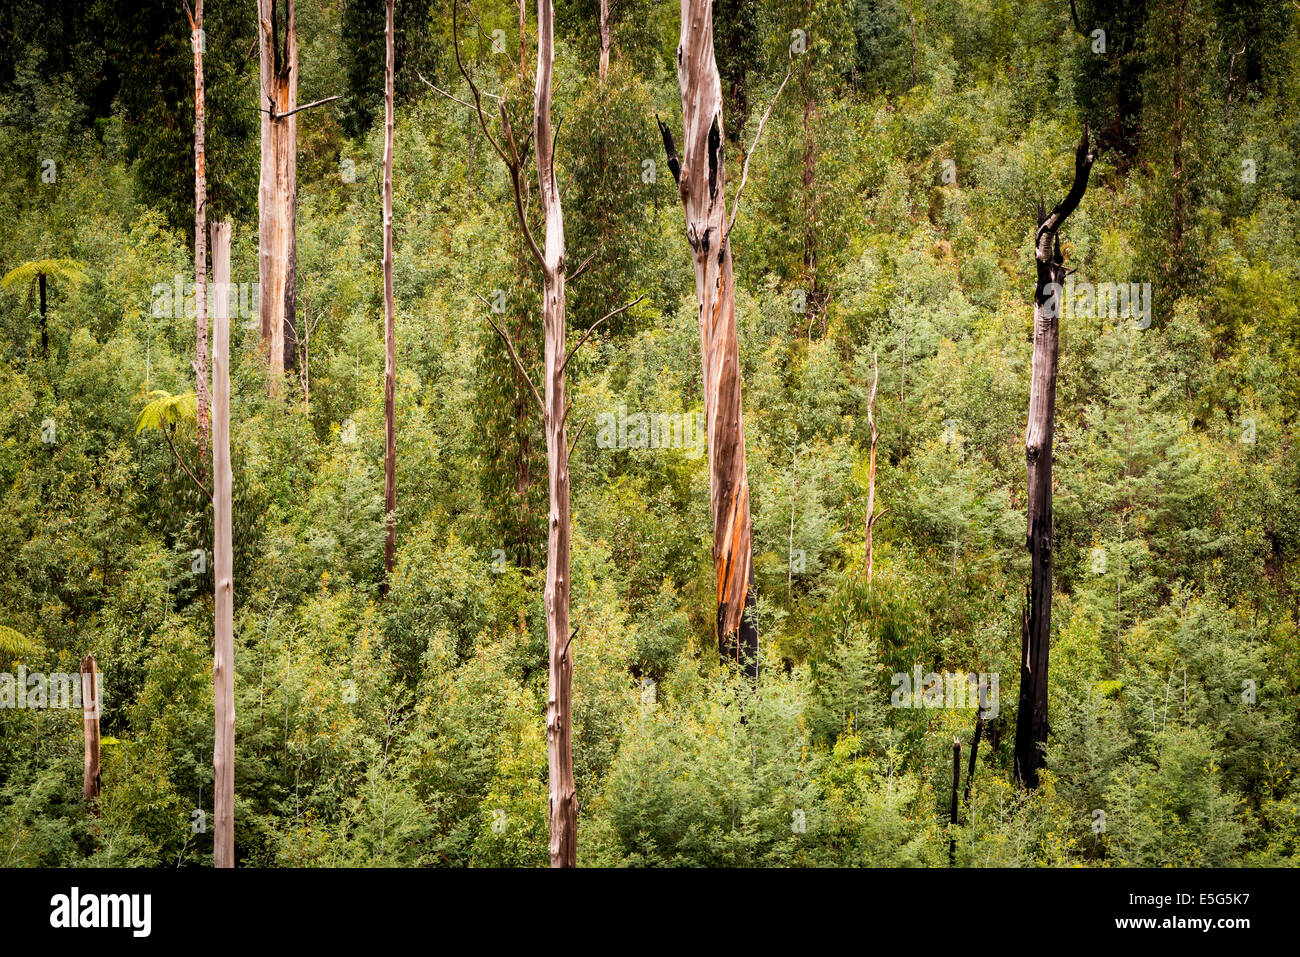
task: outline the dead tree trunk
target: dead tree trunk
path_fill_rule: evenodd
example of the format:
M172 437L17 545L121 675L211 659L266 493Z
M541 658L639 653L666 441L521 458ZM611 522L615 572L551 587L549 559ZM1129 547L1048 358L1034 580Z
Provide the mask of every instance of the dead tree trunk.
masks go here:
M969 809L969 805L973 779L977 765L977 753L984 726L984 717L986 686L981 684L977 692L978 696L976 712L976 721L970 750L967 777L963 795L963 802Z
M99 800L101 789L100 738L101 692L96 659L92 653L82 657L80 664L84 739L83 798L96 818L100 815Z
M394 140L394 0L386 0L385 135L383 178L383 272L385 315L385 377L384 381L385 419L384 499L386 520L385 561L385 587L394 570L396 521L395 466L395 314L393 282L392 183Z
M276 383L286 368L294 368L297 352L296 313L296 174L297 114L339 98L332 96L298 106L298 60L294 0L287 0L282 24L277 11L277 0L258 0L259 22L261 141L261 161L259 183L259 282L261 341L267 353L272 382Z
M203 60L205 37L203 30L204 0L196 0L190 20L194 61L195 93L194 155L195 161L195 239L194 243L196 330L196 359L195 363L197 410L198 453L200 465L206 455L210 441L210 407L208 355L206 194L205 127L205 102Z
M1031 556L1031 578L1027 592L1027 607L1022 622L1022 664L1015 751L1015 778L1029 788L1036 787L1048 733L1048 669L1052 589L1052 466L1055 398L1062 285L1066 274L1058 236L1062 224L1078 205L1086 189L1095 154L1091 148L1086 124L1076 154L1074 183L1064 200L1047 215L1041 204L1035 243L1037 278L1034 300L1034 347L1032 363L1030 401L1025 443L1027 467L1027 547Z
M670 169L677 183L685 217L686 236L692 253L699 312L716 585L716 631L722 660L739 663L755 679L758 671L758 642L752 586L752 534L746 464L730 231L744 184L744 174L729 222L726 214L723 115L720 78L713 46L712 0L681 0L681 23L677 59L684 125L683 150L679 159L669 127L659 122Z
M214 284L216 288L213 347L214 400L213 471L215 609L214 634L214 866L227 869L234 866L233 814L234 790L234 735L235 715L234 696L232 504L232 475L230 455L229 301L231 224L214 222L212 229Z
M865 561L868 589L870 591L873 579L874 557L873 536L874 526L887 510L883 509L877 513L875 509L875 485L879 432L875 422L874 413L878 382L878 367L877 356L873 352L873 381L868 400L868 419L871 437L870 442L867 509L865 526Z
M606 83L609 68L611 43L610 14L611 0L600 0L599 17L600 54L599 63L599 82L602 87Z
M278 15L276 0L259 0L259 39L261 99L261 163L259 187L259 265L261 338L268 357L273 380L293 364L294 326L296 303L296 147L297 53L294 0L287 0L283 25Z
M954 867L956 862L955 847L955 829L958 823L959 813L958 790L959 790L961 746L959 739L954 736L953 743L953 764L950 809L950 829L948 854L950 867Z

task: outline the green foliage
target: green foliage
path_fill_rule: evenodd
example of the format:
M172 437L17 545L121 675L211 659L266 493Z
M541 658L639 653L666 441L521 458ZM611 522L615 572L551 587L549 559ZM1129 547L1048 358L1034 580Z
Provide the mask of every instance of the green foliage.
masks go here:
M728 203L764 112L791 71L752 158L733 243L762 663L756 686L717 663L707 450L697 442L609 443L608 416L702 417L699 323L679 201L653 118L678 126L677 3L615 2L611 71L597 82L596 0L557 3L557 176L567 221L569 343L614 307L645 298L598 329L569 366L575 765L581 864L613 866L945 866L951 839L958 866L1295 866L1300 859L1300 649L1295 610L1300 587L1300 322L1291 279L1300 271L1300 15L1288 4L1077 1L1027 7L984 0L716 0L715 39L724 86ZM463 99L447 4L399 3L395 197L397 549L395 574L383 573L383 365L380 208L382 3L298 3L302 98L345 97L299 118L298 321L311 334L305 374L269 390L253 312L231 323L237 753L236 849L241 866L545 866L547 855L546 448L534 400L485 318L493 301L536 382L543 363L536 273L520 240L507 175L466 107L430 91L416 73ZM212 858L211 509L156 429L192 453L193 318L154 312L155 290L192 277L192 52L180 6L19 2L0 10L0 180L0 359L0 672L70 672L92 651L105 678L102 818L92 821L81 802L81 720L75 710L0 708L0 866L208 866ZM1012 758L1026 573L1024 428L1029 388L1035 206L1063 196L1085 119L1105 146L1086 195L1061 237L1075 283L1152 283L1151 323L1074 311L1063 316L1056 402L1054 592L1048 766L1032 794L1014 785ZM207 3L209 213L234 219L233 282L257 282L255 57L246 5ZM458 13L465 62L526 138L534 62L519 58L517 6L472 2ZM948 825L953 737L969 756L975 708L897 705L898 677L930 673L999 679L957 826ZM30 288L42 273L55 291L48 357L39 352ZM864 528L876 369L876 521L868 580Z

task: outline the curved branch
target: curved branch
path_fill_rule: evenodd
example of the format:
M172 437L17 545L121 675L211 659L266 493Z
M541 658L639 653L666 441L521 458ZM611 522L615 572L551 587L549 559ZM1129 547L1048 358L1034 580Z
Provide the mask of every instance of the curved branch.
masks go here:
M1078 206L1086 190L1091 168L1097 157L1097 151L1091 146L1089 126L1085 122L1080 142L1076 150L1075 177L1067 196L1049 213L1044 217L1040 200L1039 226L1036 234L1035 247L1036 258L1041 263L1052 262L1053 246L1057 239L1057 234L1066 219Z
M541 411L545 416L545 405L539 392L525 368L508 333L494 322L489 314L488 322L503 340L516 367L529 387ZM476 294L478 298L491 307L485 298L480 295Z
M185 472L198 488L202 491L204 495L210 502L212 498L211 494L205 486L201 483L181 457L178 452L173 443L167 427L164 424L162 431L169 447L172 453Z
M777 100L791 77L792 63L786 75L760 121L755 134L755 138L745 158L742 169L742 178L733 201L732 211L727 229L727 237L733 228L738 213L741 194L746 184L750 162L760 140L765 125Z
M560 368L560 372L562 376L570 361L579 348L595 330L599 326L612 317L627 310L644 299L644 294L605 315L590 326L574 345L569 352Z

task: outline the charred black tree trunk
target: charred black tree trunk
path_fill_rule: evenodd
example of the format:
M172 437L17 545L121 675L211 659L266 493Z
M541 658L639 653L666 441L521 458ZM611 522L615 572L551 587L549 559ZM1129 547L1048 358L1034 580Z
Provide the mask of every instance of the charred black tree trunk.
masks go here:
M1048 736L1048 668L1052 588L1052 465L1055 398L1062 286L1066 274L1058 236L1060 227L1078 205L1084 193L1095 157L1086 124L1076 154L1075 180L1065 199L1046 215L1040 202L1035 248L1037 279L1034 300L1034 346L1026 443L1028 513L1027 546L1031 556L1031 572L1026 611L1022 621L1022 663L1015 751L1016 779L1029 788L1037 787L1039 770L1044 764L1043 748Z

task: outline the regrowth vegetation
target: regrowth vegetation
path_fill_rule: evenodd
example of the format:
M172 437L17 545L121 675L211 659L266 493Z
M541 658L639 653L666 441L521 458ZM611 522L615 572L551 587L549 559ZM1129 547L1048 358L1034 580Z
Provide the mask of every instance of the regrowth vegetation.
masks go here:
M1290 3L754 0L322 0L106 4L14 0L0 16L0 700L0 865L309 866L1295 865L1300 862L1300 313L1292 288L1300 259L1300 10ZM13 679L14 675L102 677L102 711L94 722Z

